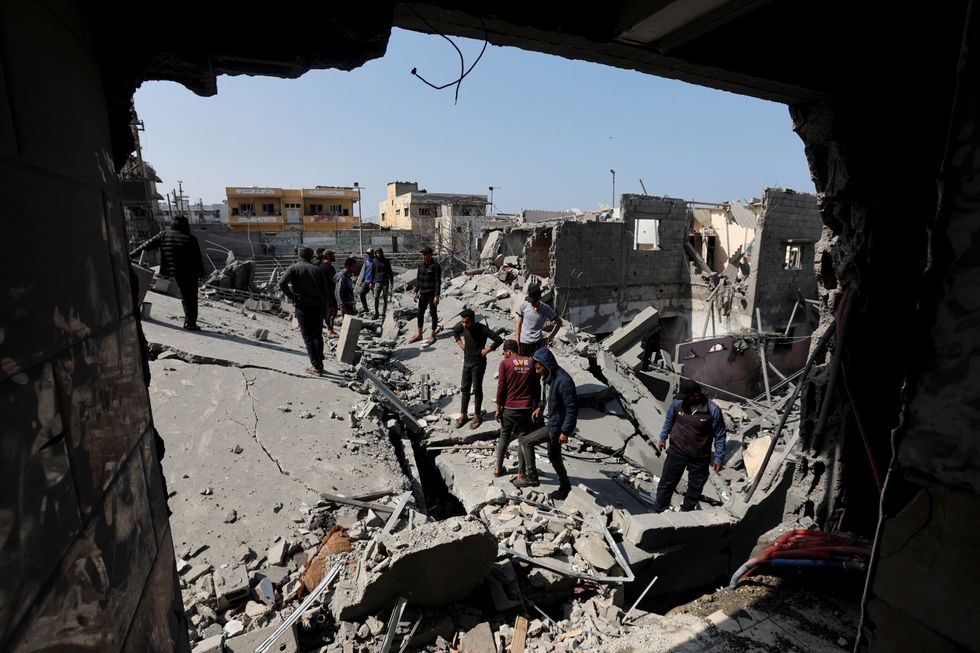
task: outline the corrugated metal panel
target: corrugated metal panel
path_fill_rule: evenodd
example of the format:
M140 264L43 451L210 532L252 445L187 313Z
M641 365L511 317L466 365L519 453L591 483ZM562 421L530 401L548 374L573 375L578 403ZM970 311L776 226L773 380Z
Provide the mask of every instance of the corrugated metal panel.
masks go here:
M735 223L742 227L755 230L758 226L758 220L756 214L746 205L737 201L728 202L728 210Z

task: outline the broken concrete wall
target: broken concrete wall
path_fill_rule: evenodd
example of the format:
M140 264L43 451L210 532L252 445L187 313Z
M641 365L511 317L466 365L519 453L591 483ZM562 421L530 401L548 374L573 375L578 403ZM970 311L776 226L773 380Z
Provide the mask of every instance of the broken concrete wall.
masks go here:
M188 650L161 475L153 444L153 431L130 290L124 219L116 179L105 91L90 30L75 11L30 3L4 3L0 9L3 76L0 80L0 184L11 199L5 237L24 246L0 261L5 290L0 296L3 331L0 341L0 406L0 577L0 650ZM58 251L61 274L38 273L37 250Z
M688 224L687 204L682 200L626 194L622 196L624 222L594 223L564 222L556 227L552 255L558 306L574 324L591 333L609 333L620 327L647 306L653 305L666 317L689 316L692 308L692 281L684 244L687 240ZM634 249L634 236L638 220L658 220L659 249Z
M757 306L761 310L764 329L783 332L791 314L799 292L808 300L816 297L815 244L820 239L822 226L815 195L788 190L768 188L764 194L764 210L760 217L758 234L752 248L748 298L752 317ZM787 251L790 247L799 248L799 257L795 264L787 265ZM797 318L802 317L806 312L797 311Z
M766 361L786 376L799 371L805 364L809 346L809 340L791 338L762 340L756 337L744 337L736 335L705 339L678 344L675 350L675 362L683 365L682 374L706 384L733 393L738 397L754 398L765 392L760 346L766 346ZM770 388L781 380L769 369Z

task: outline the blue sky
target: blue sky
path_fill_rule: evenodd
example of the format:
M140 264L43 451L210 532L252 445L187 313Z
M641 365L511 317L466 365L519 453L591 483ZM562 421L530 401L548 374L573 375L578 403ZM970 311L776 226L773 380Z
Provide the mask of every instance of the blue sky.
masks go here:
M412 68L437 85L458 77L459 60L451 46L441 37L394 30L385 56L350 72L331 70L312 71L295 80L244 76L219 78L216 97L202 98L171 82L147 82L135 95L136 108L145 124L143 151L162 179L161 194L177 187L179 178L188 197L208 203L223 201L225 186L250 185L300 187L361 184L365 217L375 217L389 180L415 181L431 192L486 194L493 185L496 210L592 208L611 202L611 168L616 170L616 193L641 192L641 177L649 193L709 202L758 196L767 185L814 192L800 140L793 132L786 106L630 71L491 45L462 85L458 104L454 106L452 87L436 92L410 74ZM470 64L478 54L483 42L456 39Z

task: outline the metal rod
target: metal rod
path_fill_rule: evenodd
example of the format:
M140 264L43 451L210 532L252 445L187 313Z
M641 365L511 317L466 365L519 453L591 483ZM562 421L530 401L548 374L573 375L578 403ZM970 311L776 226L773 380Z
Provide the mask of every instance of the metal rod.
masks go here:
M272 635L255 649L255 653L266 653L279 638L292 626L317 598L321 594L326 590L330 583L334 580L341 570L341 563L335 563L331 567L328 573L293 613L274 631Z
M788 336L792 326L798 308L800 303L798 298L795 303L788 322L784 332L784 336Z
M623 616L620 623L625 623L629 616L652 587L657 580L658 580L659 576L655 576L650 582L634 603L630 608Z
M765 352L766 348L766 341L762 334L761 310L757 307L756 312L757 325L760 336L759 345L759 352L767 401L771 406L772 400L768 372L768 366Z
M398 625L404 612L408 600L399 596L390 616L384 641L380 649L380 653L388 653L394 640Z
M398 653L405 653L421 622L422 618L421 615L415 622L412 628L408 634L404 639L399 649Z

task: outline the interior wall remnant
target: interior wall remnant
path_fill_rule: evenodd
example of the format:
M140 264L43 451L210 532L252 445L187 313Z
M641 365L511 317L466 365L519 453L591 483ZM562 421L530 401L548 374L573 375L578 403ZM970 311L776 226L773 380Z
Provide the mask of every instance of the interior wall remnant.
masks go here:
M528 237L528 245L525 250L527 268L531 273L543 278L551 278L551 250L553 242L553 228L534 229Z
M4 232L8 242L25 244L0 258L2 334L0 338L0 448L0 650L189 650L160 467L155 453L153 428L130 289L124 218L117 184L105 91L90 30L77 13L55 11L45 3L3 3L0 8L0 51L4 65L0 85L0 186L11 202ZM39 251L58 252L60 274L42 274L36 266Z
M822 225L815 195L783 189L766 188L763 197L763 209L752 250L748 298L750 307L761 309L764 330L783 332L799 296L805 299L815 299L817 285L814 261L816 257L815 245L822 235ZM787 266L787 248L796 252L795 266ZM803 317L807 312L798 310L796 315Z

